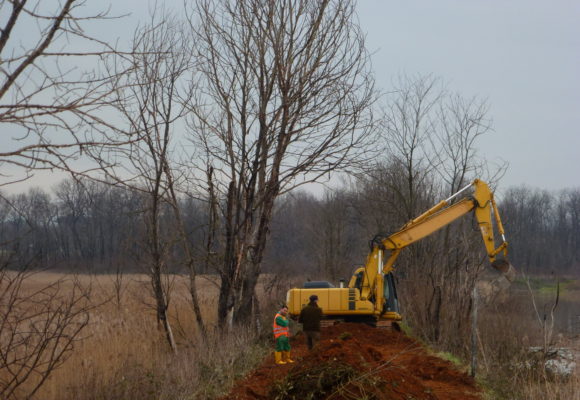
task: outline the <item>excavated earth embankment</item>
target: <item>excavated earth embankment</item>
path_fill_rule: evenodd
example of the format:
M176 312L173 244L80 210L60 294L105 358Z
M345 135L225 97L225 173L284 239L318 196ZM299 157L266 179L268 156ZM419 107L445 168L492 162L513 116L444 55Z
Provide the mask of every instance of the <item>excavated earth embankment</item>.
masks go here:
M471 377L455 368L453 364L432 355L419 343L400 332L369 327L363 324L344 323L322 329L320 344L313 352L308 351L300 334L291 341L294 364L274 365L273 356L268 357L261 366L235 384L234 388L224 399L248 400L253 399L293 399L300 400L317 399L347 400L358 399L393 400L430 399L463 400L480 399L480 391Z

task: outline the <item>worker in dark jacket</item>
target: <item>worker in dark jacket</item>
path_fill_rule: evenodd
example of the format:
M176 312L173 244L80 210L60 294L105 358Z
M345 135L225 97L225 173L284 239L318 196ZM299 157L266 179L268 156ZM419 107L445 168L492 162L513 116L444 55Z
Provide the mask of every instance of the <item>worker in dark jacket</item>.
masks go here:
M299 318L299 322L303 324L303 330L306 336L306 340L309 350L312 350L320 339L320 323L322 316L322 309L317 305L318 295L311 295L309 299L310 301L308 305L302 309Z

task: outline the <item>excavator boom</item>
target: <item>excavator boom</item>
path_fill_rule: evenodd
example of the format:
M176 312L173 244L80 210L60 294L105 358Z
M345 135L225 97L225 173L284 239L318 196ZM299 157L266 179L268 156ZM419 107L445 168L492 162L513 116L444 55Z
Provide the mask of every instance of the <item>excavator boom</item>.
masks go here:
M287 296L290 314L297 315L306 303L306 299L312 294L317 294L325 315L338 316L372 316L396 320L401 320L398 310L395 291L391 273L394 269L394 264L401 251L406 247L421 240L466 215L473 212L479 228L490 263L511 281L516 272L507 260L507 243L502 222L494 200L493 193L485 182L476 179L472 183L407 223L395 233L385 237L375 237L364 267L358 268L351 279L347 288L331 288L291 289ZM473 194L454 203L451 201L470 188L474 189ZM502 239L496 247L494 235L494 224ZM499 253L503 253L503 259L496 259Z

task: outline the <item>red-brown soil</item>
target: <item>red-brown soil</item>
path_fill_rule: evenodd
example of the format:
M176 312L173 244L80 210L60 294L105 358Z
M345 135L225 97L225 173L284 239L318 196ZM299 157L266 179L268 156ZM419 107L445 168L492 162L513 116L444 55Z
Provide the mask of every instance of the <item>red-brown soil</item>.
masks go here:
M325 399L342 400L360 398L383 400L437 399L454 400L480 399L480 392L472 378L456 369L451 363L429 354L421 344L402 333L385 329L373 328L363 324L344 323L322 329L322 337L317 349L311 352L308 351L300 335L291 341L294 364L275 365L272 356L267 357L261 366L235 384L234 388L224 399L248 400L253 399ZM348 379L335 387L320 389L321 374L327 373L331 374L343 370L352 371ZM303 391L300 395L290 391L285 394L274 390L284 384L284 379L292 379L291 385L285 384L286 389L300 386ZM318 390L317 394L311 394Z

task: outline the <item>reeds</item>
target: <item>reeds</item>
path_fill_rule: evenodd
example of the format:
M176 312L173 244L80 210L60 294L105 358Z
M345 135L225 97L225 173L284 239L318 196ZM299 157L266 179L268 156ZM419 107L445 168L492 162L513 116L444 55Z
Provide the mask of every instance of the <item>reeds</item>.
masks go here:
M175 356L170 350L161 331L157 329L155 313L148 291L146 275L136 275L124 276L125 283L120 303L116 299L114 276L84 276L80 278L84 284L93 286L95 307L91 312L90 324L83 333L84 337L70 358L62 367L55 371L36 397L45 400L210 399L226 393L235 381L262 360L267 348L256 340L258 333L249 329L238 329L234 332L221 332L215 328L215 300L217 296L216 286L201 277L197 283L203 306L204 318L212 329L207 339L201 338L196 331L194 318L189 302L186 278L175 277L175 284L170 303L169 315L175 328L179 351ZM43 279L49 280L55 277L46 273Z
M156 323L156 317L146 275L124 275L121 286L114 275L82 276L77 278L82 285L91 286L93 307L90 312L89 326L82 332L83 338L76 345L71 357L54 372L34 398L45 400L81 400L214 399L228 392L234 383L263 360L269 350L269 313L265 312L266 319L261 333L251 329L238 328L232 333L216 329L216 313L217 285L206 277L200 277L196 283L209 333L205 340L196 331L195 319L190 304L186 277L175 276L169 312L178 345L177 355L172 353ZM481 310L478 326L479 365L478 377L486 389L488 399L564 400L580 400L580 380L577 375L569 379L555 379L546 375L542 369L526 368L527 349L541 342L542 336L525 292L519 291L504 303L488 306ZM63 276L40 273L26 283L31 291ZM261 291L266 298L261 302L264 310L269 311L268 303L274 303L285 295L281 289L276 292ZM558 343L562 346L580 347L580 337L574 342Z

